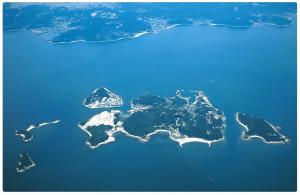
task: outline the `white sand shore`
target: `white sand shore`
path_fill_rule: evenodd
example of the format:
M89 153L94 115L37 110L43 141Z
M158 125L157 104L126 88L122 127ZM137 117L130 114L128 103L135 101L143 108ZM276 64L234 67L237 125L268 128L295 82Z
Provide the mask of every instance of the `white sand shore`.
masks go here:
M267 122L273 129L275 131L282 137L285 138L286 141L266 141L265 138L257 135L251 135L246 138L245 137L245 133L250 130L249 129L247 125L245 125L241 122L240 121L238 117L238 114L240 114L240 112L237 112L235 115L235 117L236 121L247 131L243 131L241 137L242 140L247 141L251 140L252 138L256 138L262 140L264 143L269 144L283 144L289 141L286 137L287 136L282 135L278 130L277 128L272 125L272 124L265 120L265 122Z

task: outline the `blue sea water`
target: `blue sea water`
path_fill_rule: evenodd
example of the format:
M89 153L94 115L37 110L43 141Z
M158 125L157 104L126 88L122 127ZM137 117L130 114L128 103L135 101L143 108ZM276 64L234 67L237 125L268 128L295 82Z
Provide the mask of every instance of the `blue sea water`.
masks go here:
M108 43L81 43L53 45L47 42L41 37L28 31L4 32L4 139L4 170L4 190L11 191L235 191L296 191L297 170L296 155L297 134L296 105L296 23L288 27L256 26L246 29L209 26L197 26L179 27L163 32L143 36L139 38ZM100 111L86 108L81 103L94 89L104 86L125 98L125 109L132 98L148 93L172 97L177 89L196 90L203 90L215 107L222 109L227 119L227 126L225 130L226 141L210 146L200 143L190 143L180 147L164 135L157 135L145 144L118 134L116 142L92 150L84 143L86 134L76 126L81 121L87 119ZM291 139L290 144L280 145L265 144L257 140L244 142L240 140L241 129L234 119L234 113L238 111L249 113L266 119L274 124L282 127L282 133ZM15 130L27 128L29 124L47 121L60 119L61 123L36 130L32 142L24 143L15 134ZM16 173L16 165L18 152L27 151L38 166L22 174Z

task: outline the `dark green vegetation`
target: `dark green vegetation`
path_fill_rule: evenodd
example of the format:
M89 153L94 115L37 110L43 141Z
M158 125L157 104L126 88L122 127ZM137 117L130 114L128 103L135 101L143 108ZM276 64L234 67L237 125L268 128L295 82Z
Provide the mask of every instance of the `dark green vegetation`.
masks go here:
M166 99L158 96L152 95L145 95L134 99L132 102L133 106L157 106L162 105L166 103Z
M30 157L28 153L24 152L23 152L19 154L19 159L17 163L17 172L23 172L30 169L31 168L35 166L35 164Z
M235 27L249 27L257 23L261 23L282 26L289 25L292 21L292 17L296 12L296 3L88 3L84 4L68 3L41 3L37 4L15 3L4 3L4 13L3 28L5 31L26 29L31 30L35 30L40 33L48 33L51 43L57 43L79 41L110 41L134 37L137 33L144 32L156 32L167 29L173 25L214 24Z
M247 126L248 130L243 134L243 138L246 139L250 138L252 136L258 136L262 138L267 142L274 143L284 143L288 141L288 140L285 136L280 133L276 127L270 126L272 125L265 120L243 113L237 113L237 120L244 125Z
M103 142L108 139L108 134L107 136L106 131L108 131L112 130L112 126L108 125L101 125L97 126L92 126L87 128L87 130L91 135L87 140L91 147L96 147L99 143Z
M17 136L21 136L23 141L26 142L30 141L33 137L33 134L29 131L26 129L24 130L17 130L16 133Z
M93 103L98 100L100 100L104 98L109 98L110 96L108 91L104 88L101 88L97 89L88 97L84 100L84 105L88 105Z
M223 139L224 137L223 131L225 127L225 121L226 119L223 112L213 107L201 91L194 92L190 92L190 96L186 97L182 96L182 91L178 91L174 97L162 97L154 95L143 95L132 100L131 104L132 108L125 113L115 110L101 112L98 117L79 123L79 127L89 134L86 142L91 148L95 148L100 144L108 140L109 137L108 132L112 136L116 131L123 130L132 135L137 136L141 138L146 139L148 135L158 130L164 130L169 131L173 138L182 138L185 136L190 137L201 138L210 141L215 141ZM103 125L112 120L113 120L112 125Z
M122 106L123 102L122 98L107 89L102 87L95 90L85 99L84 100L83 105L89 108L95 109L96 108L105 108L118 107Z
M168 130L171 132L177 130L179 131L181 135L185 135L189 137L197 137L212 141L224 138L223 131L225 127L225 118L223 113L206 102L202 93L194 93L194 101L190 102L188 100L189 97L182 97L179 93L174 97L162 97L150 95L141 96L132 101L133 110L137 109L137 111L133 112L128 118L124 119L124 123L123 126L126 131L131 134L143 137L152 132L159 129ZM135 108L137 106L144 106L144 109Z

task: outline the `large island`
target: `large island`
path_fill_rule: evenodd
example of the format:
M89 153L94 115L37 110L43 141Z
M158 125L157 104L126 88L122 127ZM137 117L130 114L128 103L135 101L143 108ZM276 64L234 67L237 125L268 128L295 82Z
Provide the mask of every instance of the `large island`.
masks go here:
M78 126L87 133L88 137L86 141L87 145L92 148L111 142L115 140L114 134L117 132L121 132L130 137L132 137L144 142L148 141L152 135L162 132L166 132L169 134L169 138L179 143L181 147L184 143L193 142L203 142L211 145L211 143L224 140L224 135L223 131L226 125L225 123L226 119L223 112L213 106L209 101L202 91L188 91L186 96L183 95L184 91L177 90L175 97L162 97L155 95L143 95L132 100L131 105L131 109L126 112L115 110L102 112L96 115L84 122L79 123Z
M197 25L205 25L222 26L230 28L249 28L256 25L269 25L282 27L287 26L292 24L293 17L296 17L297 9L296 4L258 3L228 3L224 4L220 3L174 3L171 7L169 3L112 3L108 7L108 3L93 3L79 4L82 6L74 6L74 3L62 3L40 3L36 4L14 3L3 3L3 30L8 31L27 30L39 35L47 35L47 39L50 43L57 44L80 42L88 41L105 42L119 41L125 39L133 39L151 33L156 33L171 29L176 26Z

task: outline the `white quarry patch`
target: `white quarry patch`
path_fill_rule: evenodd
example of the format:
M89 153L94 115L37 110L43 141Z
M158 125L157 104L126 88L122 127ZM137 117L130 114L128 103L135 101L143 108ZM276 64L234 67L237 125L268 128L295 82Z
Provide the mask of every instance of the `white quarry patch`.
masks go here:
M96 115L91 118L82 126L79 127L87 131L87 128L92 126L107 125L114 126L114 116L116 112L112 111L112 112L105 111L98 114Z
M91 104L87 105L86 106L86 107L94 109L97 108L106 108L117 107L123 104L122 102L123 101L117 98L119 97L114 97L112 96L109 98L104 97L103 99L99 100L97 100Z
M115 94L106 88L102 88L104 89L109 97L98 97L100 96L96 94L98 90L101 90L98 88L94 90L91 95L93 100L91 103L87 103L87 99L88 98L84 99L83 105L87 107L92 109L101 108L106 108L119 107L123 105L123 101L121 97Z

